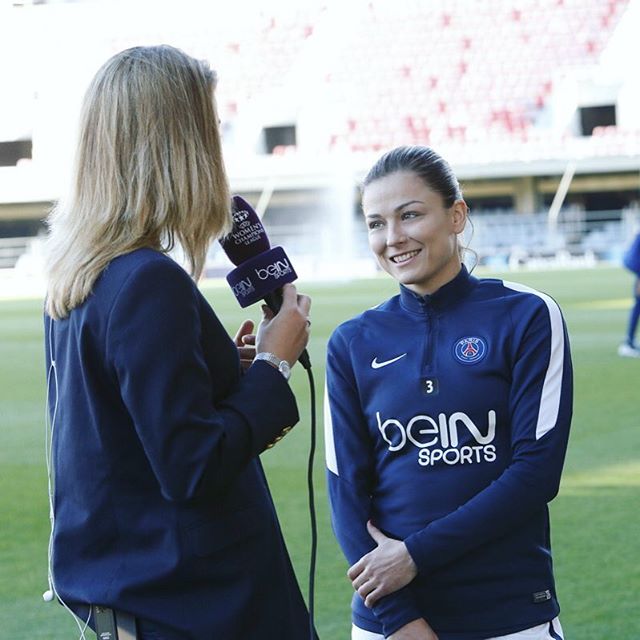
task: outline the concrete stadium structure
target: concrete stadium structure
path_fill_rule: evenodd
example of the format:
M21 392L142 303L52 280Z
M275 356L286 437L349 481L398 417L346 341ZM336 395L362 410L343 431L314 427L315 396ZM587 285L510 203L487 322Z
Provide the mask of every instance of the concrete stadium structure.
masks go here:
M0 72L4 91L0 111L0 267L13 267L43 229L42 219L67 186L80 99L94 70L113 53L133 45L168 43L209 61L219 74L218 101L222 117L227 165L233 190L255 204L273 240L285 244L305 275L329 277L372 270L358 210L358 181L381 151L400 144L430 144L451 162L462 183L474 220L473 243L481 261L512 266L535 260L616 260L637 221L640 204L640 76L628 68L640 55L640 0L466 0L326 1L242 3L216 11L209 2L140 2L13 2L0 5ZM212 247L208 272L215 276L229 267L223 256Z

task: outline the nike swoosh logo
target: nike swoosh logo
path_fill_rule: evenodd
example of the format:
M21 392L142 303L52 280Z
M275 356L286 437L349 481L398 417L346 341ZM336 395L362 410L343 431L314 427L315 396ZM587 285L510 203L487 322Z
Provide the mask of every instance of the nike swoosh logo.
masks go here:
M378 362L376 356L372 361L370 366L374 369L378 369L386 366L395 362L399 360L407 355L407 352L389 360L381 362Z

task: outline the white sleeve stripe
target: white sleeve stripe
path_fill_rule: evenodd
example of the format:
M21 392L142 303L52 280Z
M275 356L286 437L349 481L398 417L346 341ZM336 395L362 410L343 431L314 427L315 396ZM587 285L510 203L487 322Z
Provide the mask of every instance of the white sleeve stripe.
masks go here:
M324 429L325 451L326 465L329 470L339 477L335 446L333 432L333 428L326 379L325 382L324 405Z
M556 302L550 296L518 283L503 281L505 287L518 291L531 293L541 298L545 303L549 312L551 328L551 347L550 358L543 386L536 428L536 439L538 440L554 427L557 421L562 390L562 382L564 363L564 333L561 312Z

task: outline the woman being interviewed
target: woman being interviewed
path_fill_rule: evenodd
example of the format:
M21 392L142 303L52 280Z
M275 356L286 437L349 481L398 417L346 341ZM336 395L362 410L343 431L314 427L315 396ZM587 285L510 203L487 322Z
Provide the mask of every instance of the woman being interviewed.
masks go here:
M361 199L371 247L381 267L400 283L400 294L336 328L329 342L327 362L327 411L325 419L329 493L335 534L351 566L348 573L355 591L352 604L353 639L476 640L494 638L548 640L562 638L551 561L547 503L557 494L567 443L572 408L572 372L567 337L559 307L549 296L512 282L472 277L462 263L458 241L468 217L458 182L447 163L428 147L400 147L382 156L365 178Z
M298 421L296 401L279 368L253 355L271 353L293 365L307 343L310 300L287 284L281 311L275 317L267 310L254 338L250 320L241 326L234 343L196 286L210 241L231 230L232 220L213 93L217 79L208 66L169 46L130 48L107 61L94 78L84 102L71 198L51 213L45 329L54 478L52 494L51 590L63 604L87 620L92 605L111 608L124 619L135 618L140 639L308 638L309 618L289 560L258 455ZM166 254L177 242L189 259L191 276Z

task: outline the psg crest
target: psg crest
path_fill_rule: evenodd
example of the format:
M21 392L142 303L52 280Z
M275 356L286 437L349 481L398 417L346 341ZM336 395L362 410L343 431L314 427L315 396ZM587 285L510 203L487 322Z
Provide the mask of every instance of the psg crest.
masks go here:
M487 352L487 346L485 340L479 337L464 337L457 341L454 348L455 357L463 364L474 364L482 360L485 356Z

